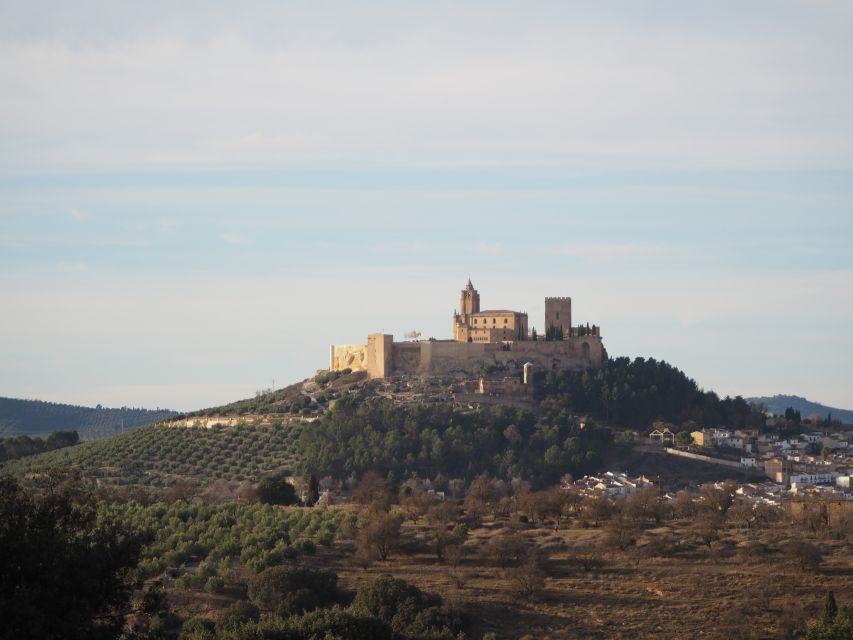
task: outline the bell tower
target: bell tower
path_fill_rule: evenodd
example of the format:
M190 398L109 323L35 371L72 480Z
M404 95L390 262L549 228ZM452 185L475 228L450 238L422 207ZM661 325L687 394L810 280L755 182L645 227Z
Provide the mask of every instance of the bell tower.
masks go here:
M461 291L460 306L460 315L467 316L480 311L480 297L478 292L473 286L469 277L466 287Z

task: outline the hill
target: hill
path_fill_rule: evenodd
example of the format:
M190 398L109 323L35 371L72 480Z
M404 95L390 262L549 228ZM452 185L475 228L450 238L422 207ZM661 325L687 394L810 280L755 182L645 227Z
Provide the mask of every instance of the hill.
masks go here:
M128 433L11 461L0 465L0 471L19 476L57 468L78 470L84 477L95 479L99 485L137 485L164 487L187 481L204 485L220 480L256 482L263 473L291 467L294 462L295 445L299 435L299 425L283 425L279 420L269 423L249 423L232 426L188 427L167 423L144 426Z
M162 421L176 415L176 412L164 409L151 410L125 407L119 408L89 407L41 401L0 397L0 437L9 437L21 435L36 436L45 436L55 430L76 430L82 440L92 440L113 435L145 425Z
M853 410L847 410L828 406L814 402L802 397L791 395L776 395L772 396L746 398L749 403L762 405L777 415L784 415L786 409L790 407L799 412L803 418L815 413L824 419L830 412L834 420L838 420L846 424L853 424Z
M130 433L5 463L3 469L19 476L59 467L72 467L99 483L167 487L183 481L205 486L219 480L256 482L264 473L284 469L341 482L373 469L388 477L458 478L466 483L482 472L508 480L519 477L539 486L551 485L567 472L576 477L599 470L614 443L614 428L645 429L654 419L740 427L763 417L741 398L723 398L699 389L695 382L667 363L655 360L615 358L605 370L591 372L550 372L536 377L536 395L519 408L491 396L488 403L454 400L454 389L460 381L434 380L382 381L347 372L321 374L297 384L226 405L200 411Z

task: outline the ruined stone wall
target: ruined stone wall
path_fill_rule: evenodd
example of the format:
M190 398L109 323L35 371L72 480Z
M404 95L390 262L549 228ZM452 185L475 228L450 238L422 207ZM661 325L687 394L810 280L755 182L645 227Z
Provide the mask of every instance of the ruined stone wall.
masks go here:
M335 371L339 371L348 368L354 371L367 371L367 344L347 344L345 345L331 345L330 370Z
M420 370L421 362L422 343L418 342L393 343L392 358L392 371L407 372L416 372Z

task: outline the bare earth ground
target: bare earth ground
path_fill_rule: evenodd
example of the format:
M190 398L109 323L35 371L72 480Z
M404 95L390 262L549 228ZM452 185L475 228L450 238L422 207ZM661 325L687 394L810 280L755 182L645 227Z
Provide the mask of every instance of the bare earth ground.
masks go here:
M802 572L777 551L745 562L735 549L748 538L746 531L729 529L711 551L704 547L666 557L637 559L636 553L601 552L602 566L586 571L573 562L571 548L600 541L604 533L598 529L538 527L523 525L519 532L550 553L544 592L528 601L514 596L506 571L483 561L476 553L488 538L498 534L508 522L488 523L472 531L465 545L466 556L455 572L424 548L426 527L407 523L404 529L413 552L401 551L390 560L364 570L352 564L352 543L337 544L304 561L337 572L342 590L354 592L359 584L386 572L442 596L448 605L469 615L469 638L480 639L485 632L494 632L498 638L516 639L528 634L536 638L618 639L653 638L689 639L781 638L785 622L817 618L825 591L832 589L841 604L853 604L853 552L844 541L818 540L824 551L824 562L819 573ZM236 586L220 596L170 590L170 601L180 616L206 615L215 619L218 611L244 592ZM772 546L791 534L794 526L781 524L751 537ZM653 530L654 534L685 532L685 524L672 524Z

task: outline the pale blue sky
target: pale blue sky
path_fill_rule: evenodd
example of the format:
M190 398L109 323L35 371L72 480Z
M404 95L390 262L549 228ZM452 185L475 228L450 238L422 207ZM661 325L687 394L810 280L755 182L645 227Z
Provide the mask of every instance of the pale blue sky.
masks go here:
M852 6L846 2L771 2L748 3L623 2L277 3L146 2L0 3L0 395L92 404L195 408L251 395L257 388L294 382L327 365L329 344L362 341L371 330L449 338L451 313L469 273L486 306L527 310L539 328L546 295L571 295L576 320L600 324L610 354L656 356L679 366L703 386L725 394L795 393L829 404L853 408L853 153Z

